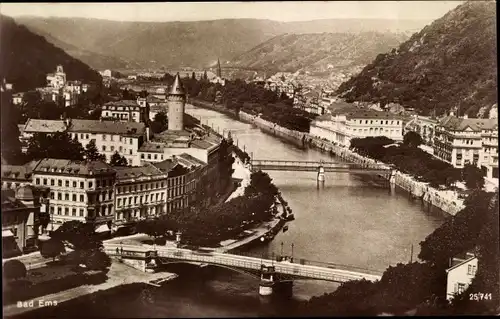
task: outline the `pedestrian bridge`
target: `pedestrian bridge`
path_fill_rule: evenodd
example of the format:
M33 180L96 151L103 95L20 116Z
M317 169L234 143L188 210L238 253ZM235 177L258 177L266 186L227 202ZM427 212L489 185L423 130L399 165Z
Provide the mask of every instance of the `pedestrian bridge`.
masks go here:
M380 272L359 268L326 263L311 262L303 259L298 263L282 262L278 262L272 259L234 254L211 252L203 252L171 247L155 246L144 247L132 245L105 244L105 252L112 256L120 256L125 258L140 259L144 260L157 258L162 264L171 263L194 263L200 265L211 265L226 268L260 277L260 273L263 266L267 267L274 266L275 273L280 276L280 280L308 279L321 280L341 283L352 280L358 280L365 279L371 281L376 281L381 279Z
M253 170L259 170L291 171L318 171L321 166L325 172L353 173L356 174L379 174L386 175L391 173L391 168L385 165L377 164L366 164L344 163L333 162L313 161L298 161L276 160L270 160L252 159L250 162Z

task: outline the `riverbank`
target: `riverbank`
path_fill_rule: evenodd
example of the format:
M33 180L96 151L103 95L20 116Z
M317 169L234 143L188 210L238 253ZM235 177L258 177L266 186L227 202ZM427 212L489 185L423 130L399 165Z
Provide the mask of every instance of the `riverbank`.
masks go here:
M16 316L40 309L39 302L51 302L52 306L46 307L53 307L77 298L98 292L108 290L120 286L138 283L148 284L152 281L162 279L166 281L176 278L176 274L165 272L150 273L142 272L124 264L117 262L113 262L107 274L108 279L104 282L100 284L90 286L90 285L81 286L51 294L39 297L32 300L28 300L28 302L33 301L33 306L20 307L16 304L7 305L3 307L3 313L5 317Z
M239 114L240 121L255 125L264 131L304 147L310 147L327 152L344 160L360 164L376 164L378 165L383 164L372 159L364 157L346 148L334 144L326 140L315 137L308 133L304 133L290 130L256 116L240 111ZM448 214L453 216L464 208L463 199L459 197L459 193L449 190L439 190L432 187L426 183L420 182L409 175L393 169L394 173L391 177L391 182L396 186L406 191L414 198L436 207Z
M191 98L192 99L189 99L188 103L200 108L202 108L215 111L227 115L232 118L238 120L238 115L235 111L229 110L221 105L200 100Z

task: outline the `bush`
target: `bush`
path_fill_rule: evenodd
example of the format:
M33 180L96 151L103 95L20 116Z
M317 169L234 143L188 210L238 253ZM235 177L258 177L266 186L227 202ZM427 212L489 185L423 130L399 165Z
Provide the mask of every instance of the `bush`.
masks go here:
M26 277L27 271L26 266L21 261L17 260L9 260L3 264L3 270L5 278L8 279L14 280Z

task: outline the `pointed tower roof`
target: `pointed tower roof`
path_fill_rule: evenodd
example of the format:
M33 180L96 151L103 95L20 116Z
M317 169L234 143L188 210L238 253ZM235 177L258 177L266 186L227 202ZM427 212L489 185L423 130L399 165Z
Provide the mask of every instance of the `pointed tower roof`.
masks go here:
M174 79L174 81L170 89L169 94L172 95L185 95L185 90L181 81L179 73L177 73Z
M217 75L216 73L217 77L221 78L220 77L222 76L221 69L220 60L218 57L217 64L217 71L216 69Z

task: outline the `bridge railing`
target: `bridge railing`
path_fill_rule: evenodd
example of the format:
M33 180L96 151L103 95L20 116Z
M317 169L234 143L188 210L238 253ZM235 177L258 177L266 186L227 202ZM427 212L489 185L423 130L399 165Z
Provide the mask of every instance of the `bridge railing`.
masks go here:
M263 166L268 166L291 167L312 167L316 168L320 166L325 168L338 169L374 169L389 170L390 168L385 165L380 164L364 163L344 163L332 162L310 161L298 161L276 160L268 160L252 159L251 164L256 167Z
M307 265L335 269L357 272L375 275L377 276L382 275L384 271L380 270L365 268L357 266L327 262L323 262L310 260L294 256L292 264ZM230 254L248 257L259 258L266 260L272 260L276 263L281 263L278 260L280 256L280 253L272 252L265 252L261 253L255 252L234 252Z

